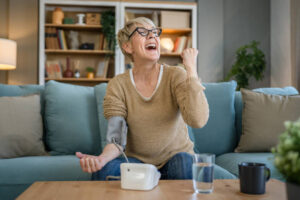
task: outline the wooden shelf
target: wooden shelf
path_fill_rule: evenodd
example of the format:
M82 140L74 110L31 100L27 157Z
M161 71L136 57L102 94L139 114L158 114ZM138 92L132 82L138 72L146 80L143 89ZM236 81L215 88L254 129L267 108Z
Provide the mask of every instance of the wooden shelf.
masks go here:
M159 55L164 56L170 56L179 57L182 55L179 53L162 53Z
M64 24L60 25L54 24L45 24L45 27L59 28L64 29L81 29L96 30L102 29L102 26L100 25L84 25L68 24Z
M191 28L179 29L173 29L163 28L162 33L163 34L188 34L192 32L192 29Z
M108 81L112 79L110 78L95 78L91 79L87 78L65 78L55 79L45 78L46 81L55 80L55 81L70 82L108 82Z
M113 51L107 50L69 50L53 49L47 49L46 48L45 53L50 54L113 54Z

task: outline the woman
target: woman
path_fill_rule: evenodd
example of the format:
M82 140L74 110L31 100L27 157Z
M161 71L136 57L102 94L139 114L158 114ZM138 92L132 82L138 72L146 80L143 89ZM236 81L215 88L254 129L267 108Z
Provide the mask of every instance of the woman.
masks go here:
M120 149L124 150L131 163L149 163L155 165L161 173L161 179L192 179L192 164L193 144L189 137L186 124L193 127L200 128L204 126L208 120L209 112L208 104L204 92L204 88L201 84L197 74L196 66L197 50L192 48L184 50L182 54L183 63L186 69L159 64L158 61L160 57L160 39L161 29L155 27L152 21L146 18L140 17L127 22L124 28L119 31L118 36L118 41L123 53L133 61L134 67L130 70L113 78L108 84L106 94L103 105L104 111L104 115L108 120L108 128L107 139L108 143L105 147L101 155L97 156L86 155L79 152L75 153L79 159L83 171L92 173L92 180L105 180L107 176L120 176L120 164L127 161L123 158L117 158L121 154L119 150L112 142L115 139Z

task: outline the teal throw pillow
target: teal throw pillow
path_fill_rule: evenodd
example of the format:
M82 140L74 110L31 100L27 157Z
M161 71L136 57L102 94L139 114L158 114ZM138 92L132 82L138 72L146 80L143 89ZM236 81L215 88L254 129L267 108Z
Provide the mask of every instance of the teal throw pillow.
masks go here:
M206 88L205 93L209 106L209 118L207 123L204 127L200 129L194 128L189 127L189 134L195 145L194 149L196 153L213 153L218 155L233 151L235 147L236 143L235 120L234 98L236 86L237 85L235 81L229 81L231 82L213 83L203 83L204 87Z
M79 86L61 83L53 81L46 82L45 93L45 99L46 103L45 112L46 126L47 132L46 141L50 149L50 153L53 155L73 155L78 151L82 152L82 153L98 155L101 151L100 136L98 119L97 114L96 100L94 94L94 88L92 87Z

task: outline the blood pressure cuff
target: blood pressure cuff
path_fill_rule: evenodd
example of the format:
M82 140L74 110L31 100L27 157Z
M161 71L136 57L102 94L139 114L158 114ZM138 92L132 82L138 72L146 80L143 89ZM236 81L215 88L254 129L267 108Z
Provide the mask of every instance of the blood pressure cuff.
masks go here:
M107 144L113 143L113 137L117 144L123 147L124 150L127 142L127 133L128 129L127 124L124 118L119 116L115 116L110 118L109 117L108 123L107 134L106 138L107 142Z

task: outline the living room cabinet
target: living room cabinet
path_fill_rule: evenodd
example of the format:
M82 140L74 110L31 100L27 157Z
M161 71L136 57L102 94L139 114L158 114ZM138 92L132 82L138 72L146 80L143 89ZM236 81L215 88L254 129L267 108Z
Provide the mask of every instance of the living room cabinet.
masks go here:
M131 67L129 59L127 61L117 45L113 50L105 47L105 38L102 37L104 27L100 24L94 25L78 25L78 14L102 14L108 11L114 13L115 20L114 24L115 28L115 34L122 28L128 19L141 16L147 17L153 20L157 25L163 29L161 37L162 46L169 47L161 50L161 55L160 62L172 65L177 65L182 62L180 54L185 47L196 47L197 35L196 37L197 23L197 8L196 3L147 1L142 2L138 1L104 1L90 0L86 1L72 0L40 0L39 21L39 84L43 85L47 80L53 80L75 84L84 85L95 85L101 82L107 82L116 75L125 72L126 69ZM52 23L52 15L56 8L61 8L64 14L64 18L73 19L70 25L66 19L62 24L56 24ZM79 38L79 46L85 43L94 45L92 49L84 49L76 47L71 49L71 39L70 35L75 33ZM86 67L92 68L96 73L104 67L107 71L103 77L100 72L100 77L90 78L86 78ZM69 77L62 76L68 65L74 74L75 70L80 72L81 78ZM56 46L49 42L49 38L57 42ZM182 46L176 50L173 46L178 47Z

